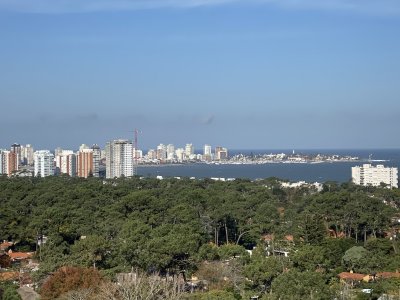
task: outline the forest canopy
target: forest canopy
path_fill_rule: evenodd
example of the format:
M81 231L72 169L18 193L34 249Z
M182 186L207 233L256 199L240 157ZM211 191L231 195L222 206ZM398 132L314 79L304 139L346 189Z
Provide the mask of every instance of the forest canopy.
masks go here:
M271 297L285 296L293 291L284 286L291 282L291 289L301 288L305 296L314 293L315 299L328 299L332 295L339 272L351 271L369 274L400 270L400 258L396 239L398 208L400 204L399 189L361 187L350 184L325 183L322 192L311 187L283 188L277 178L253 181L241 179L230 182L221 182L209 180L132 178L110 180L73 178L63 176L43 178L0 178L0 240L15 241L14 250L35 252L41 267L34 277L40 282L61 267L68 266L98 269L106 278L115 278L116 274L134 269L149 274L184 275L187 280L192 275L202 274L216 290L241 297L248 291ZM220 282L218 272L212 269L217 263L233 259L226 268L219 266L220 271L238 275L227 283ZM46 242L39 247L37 243L45 238ZM289 258L278 256L288 252ZM314 289L311 283L316 283L319 287Z

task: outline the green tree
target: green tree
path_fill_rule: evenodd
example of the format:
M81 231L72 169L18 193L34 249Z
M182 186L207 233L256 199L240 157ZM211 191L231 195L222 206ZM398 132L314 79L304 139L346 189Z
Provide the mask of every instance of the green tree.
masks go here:
M364 247L358 246L353 246L353 247L346 251L342 259L343 264L348 270L352 270L357 272L361 271L367 266L367 262L369 253Z
M274 299L285 299L289 300L304 299L316 299L325 300L332 299L332 293L329 288L323 275L319 273L314 271L310 272L300 272L296 270L289 270L291 271L282 274L273 281L272 286L272 290L271 294Z

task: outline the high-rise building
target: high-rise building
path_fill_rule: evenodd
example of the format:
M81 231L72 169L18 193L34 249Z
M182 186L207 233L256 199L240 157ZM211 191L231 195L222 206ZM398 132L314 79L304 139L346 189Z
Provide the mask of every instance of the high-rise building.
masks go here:
M217 146L215 149L215 159L218 160L226 160L228 157L228 149L223 147Z
M165 161L167 158L167 149L165 145L163 144L161 144L157 146L157 159L162 160L160 161Z
M114 178L124 176L129 177L133 176L133 153L132 142L127 140L116 140L106 143L106 178Z
M212 159L212 149L211 145L206 144L205 146L204 144L203 159L205 161L211 161Z
M191 144L186 144L185 149L185 155L188 160L194 153L194 149L193 144L189 143Z
M28 144L24 146L21 146L21 161L23 165L27 165L32 166L34 162L34 157L33 159L34 151L32 145Z
M59 155L61 152L62 154L63 149L61 147L57 147L54 152L55 157Z
M167 159L169 160L173 160L175 157L175 146L172 144L168 144L166 148L167 155Z
M157 159L157 151L156 151L153 149L149 149L147 153L147 159L152 160Z
M101 155L101 151L100 147L96 144L93 144L91 148L93 151L93 170L92 172L94 177L99 177L100 167Z
M382 165L373 166L370 164L363 164L362 166L358 166L352 167L352 180L355 184L360 185L367 186L371 185L372 186L378 186L382 184L382 183L390 187L398 188L398 169L396 168L385 167Z
M76 161L77 175L79 177L88 178L89 176L93 176L93 150L91 149L84 148L80 148L81 150L77 153L76 157Z
M133 149L133 156L135 160L135 158L137 159L141 159L143 156L143 151L139 149Z
M5 175L11 176L11 174L19 169L18 155L14 152L5 150L0 150L0 174L7 174Z
M11 145L10 150L11 152L16 154L16 157L18 165L17 170L18 168L21 164L22 160L21 151L21 145L16 143L15 143Z
M54 156L50 151L46 150L42 150L38 151L34 151L34 174L35 176L44 177L54 175Z
M55 173L58 174L67 174L72 177L76 176L76 156L72 150L61 150L57 151L58 154L55 158L56 164L56 168Z
M185 160L185 149L181 148L178 148L175 150L175 154L178 161L181 162L184 160Z
M100 147L95 143L91 148L84 144L82 144L79 149L76 155L76 173L78 177L87 178L91 176L95 177L99 177L101 154Z

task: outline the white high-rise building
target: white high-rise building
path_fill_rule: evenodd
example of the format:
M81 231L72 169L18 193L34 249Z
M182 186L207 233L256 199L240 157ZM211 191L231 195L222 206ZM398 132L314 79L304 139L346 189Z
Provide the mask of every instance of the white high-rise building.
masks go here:
M161 160L163 161L167 159L167 147L163 144L159 144L157 147L157 159Z
M207 145L204 145L203 155L202 160L207 161L211 161L212 159L212 149L211 145L205 144Z
M167 159L169 160L173 160L175 157L175 146L172 144L168 144L166 149L167 153Z
M34 175L37 176L44 177L54 175L54 156L50 151L46 150L42 150L34 152Z
M114 140L106 144L106 178L112 178L124 176L129 177L133 176L133 151L132 142L127 140Z
M193 144L189 143L191 144L186 144L185 149L185 154L187 159L191 158L191 157L194 153L194 149Z
M206 144L205 146L204 144L204 150L203 155L206 156L211 156L212 152L212 148L211 145Z
M157 159L157 151L153 149L149 149L147 153L147 159L152 160Z
M181 162L185 159L185 149L181 148L177 148L175 151L175 154L178 161Z
M21 149L21 160L25 166L26 165L32 166L34 163L34 150L32 146L33 145L27 144L26 146L22 146Z
M354 184L365 186L379 186L382 182L390 187L398 188L398 169L396 168L385 167L382 165L373 166L370 164L363 164L362 166L358 166L352 167L352 180Z

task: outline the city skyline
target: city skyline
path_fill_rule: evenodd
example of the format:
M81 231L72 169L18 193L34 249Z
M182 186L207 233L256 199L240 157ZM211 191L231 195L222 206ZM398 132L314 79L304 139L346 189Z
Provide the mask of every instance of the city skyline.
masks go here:
M51 1L0 1L0 63L2 67L0 73L0 103L3 113L0 119L0 147L7 147L15 142L35 144L40 149L71 148L83 141L104 146L107 141L120 137L132 139L130 131L137 126L142 132L138 142L141 149L149 149L161 141L183 145L189 141L195 145L222 144L231 149L353 149L400 148L400 140L395 138L400 124L399 82L400 74L400 3L393 1L310 1L231 1L227 0L165 1Z

